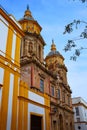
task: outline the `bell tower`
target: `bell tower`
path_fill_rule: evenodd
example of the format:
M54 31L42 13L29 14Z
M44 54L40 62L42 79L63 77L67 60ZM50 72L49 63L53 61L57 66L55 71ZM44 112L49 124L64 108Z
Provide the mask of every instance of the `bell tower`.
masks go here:
M27 6L27 8L25 12L24 11L24 15L23 18L19 20L19 24L20 23L25 34L25 35L22 42L21 49L21 63L24 63L26 60L26 62L31 60L32 58L36 58L38 62L44 63L42 62L44 62L43 57L44 53L43 55L43 51L45 44L45 43L40 33L42 29L41 27L35 19L34 21L34 19L31 12L29 8L29 6Z
M64 58L60 53L60 52L56 50L56 46L54 42L54 40L52 40L51 49L49 50L51 50L48 54L45 59L46 64L48 68L48 70L49 70L53 73L57 75L59 75L59 77L60 77L62 82L65 84L67 84L67 69L64 63Z

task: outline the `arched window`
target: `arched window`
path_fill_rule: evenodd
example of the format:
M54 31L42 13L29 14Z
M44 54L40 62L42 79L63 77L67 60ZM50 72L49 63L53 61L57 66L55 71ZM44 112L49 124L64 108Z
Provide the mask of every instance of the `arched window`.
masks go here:
M40 79L40 91L43 92L44 92L44 80L42 79Z
M62 94L62 100L64 104L65 102L65 91L63 91Z
M39 53L39 57L41 60L41 46L39 44L39 51L38 49Z
M30 42L28 48L28 52L32 52L33 50L33 46L32 42Z
M55 92L54 91L54 86L51 86L51 94L53 97Z
M58 94L57 94L59 101L60 99L60 89L58 89Z

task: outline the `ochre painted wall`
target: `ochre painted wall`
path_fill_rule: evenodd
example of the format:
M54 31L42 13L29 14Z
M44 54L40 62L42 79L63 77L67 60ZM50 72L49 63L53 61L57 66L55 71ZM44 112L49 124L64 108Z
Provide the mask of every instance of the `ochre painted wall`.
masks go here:
M19 89L20 71L20 49L21 39L24 34L23 33L20 26L18 26L17 21L11 19L13 18L9 16L8 15L4 10L0 8L0 43L0 74L2 74L2 81L0 83L0 102L0 130L15 130L17 126L18 118L17 120L18 110L18 93Z

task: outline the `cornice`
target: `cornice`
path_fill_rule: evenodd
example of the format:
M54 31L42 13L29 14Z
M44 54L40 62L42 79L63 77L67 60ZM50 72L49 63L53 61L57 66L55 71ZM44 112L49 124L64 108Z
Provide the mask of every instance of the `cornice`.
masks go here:
M24 31L23 33L22 29L19 28L19 27L10 17L1 7L0 9L0 13L9 23L10 24L12 25L17 32L19 32L19 35L20 33L23 37L24 35Z
M45 46L46 44L42 36L39 34L27 32L23 32L25 33L25 36L31 36L35 37L40 40L43 45Z
M86 108L87 110L87 105L83 104L85 103L77 102L79 103L71 104L74 106L72 107L79 106L81 107L82 106Z
M66 111L71 113L74 114L73 110L71 110L62 105L55 103L51 101L50 104L55 106L57 108L61 108L64 112L66 109Z
M18 21L21 25L21 23L28 22L32 22L32 23L37 25L40 29L41 32L42 28L38 23L36 20L31 20L25 19L21 19Z
M56 65L60 68L62 68L67 72L68 71L66 66L65 65L64 63L63 65L61 64Z
M55 79L57 79L56 75L53 74L52 72L49 71L46 67L44 63L42 63L36 59L36 57L29 57L27 56L25 57L25 59L23 58L23 59L21 58L21 61L20 60L21 67L24 66L25 64L30 64L30 63L33 63L36 64L36 66L37 66L46 73ZM24 59L24 60L23 59Z
M72 91L70 89L69 85L62 83L64 82L59 82L60 85L64 85L63 86L68 92L72 93Z
M62 58L64 61L64 58L61 54L57 55L59 54L54 54L50 56L47 55L45 58L45 60L50 59L48 58L58 57Z

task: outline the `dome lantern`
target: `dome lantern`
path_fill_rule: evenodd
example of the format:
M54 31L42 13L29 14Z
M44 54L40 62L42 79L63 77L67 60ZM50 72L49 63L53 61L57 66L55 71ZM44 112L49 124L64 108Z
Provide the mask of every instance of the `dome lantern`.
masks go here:
M56 45L54 44L54 40L52 39L51 51L56 51Z
M24 17L31 17L32 19L31 11L29 9L29 5L27 5L27 10L25 12Z

